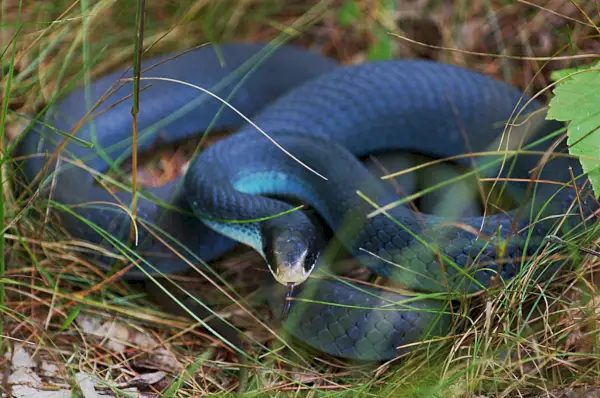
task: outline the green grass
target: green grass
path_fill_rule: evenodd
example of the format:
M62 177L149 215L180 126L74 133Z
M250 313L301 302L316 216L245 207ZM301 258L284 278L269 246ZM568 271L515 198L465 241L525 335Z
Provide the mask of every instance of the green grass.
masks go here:
M576 260L578 267L541 284L526 275L491 295L468 297L459 312L463 327L440 344L431 344L389 364L356 364L325 357L286 342L281 331L271 325L267 309L258 292L266 269L257 253L241 248L216 263L206 264L196 258L191 275L170 277L181 289L178 297L189 307L207 304L222 318L250 334L251 343L241 354L205 330L206 322L191 312L163 308L145 297L136 286L119 279L120 274L86 262L83 251L106 249L90 247L65 235L50 209L61 205L35 197L20 196L19 172L8 153L26 127L62 94L101 75L144 57L187 49L210 42L273 40L288 35L299 45L319 45L323 52L345 63L392 57L428 57L473 68L535 93L548 87L550 71L587 61L576 57L598 50L589 35L597 33L598 14L593 2L575 4L566 0L553 3L552 14L524 1L461 1L453 8L440 1L425 1L422 9L389 1L373 2L350 0L337 2L192 0L182 1L101 0L34 2L2 0L1 15L2 110L0 128L4 146L0 175L2 182L0 213L3 257L0 261L0 294L2 349L11 351L19 343L38 347L38 354L64 371L59 382L73 386L76 372L91 373L116 390L148 364L169 363L158 368L172 372L156 386L166 396L197 396L212 393L224 395L239 388L243 379L248 396L276 395L432 397L509 396L593 385L600 375L596 314L598 308L595 282L592 277L597 261L594 257L582 259L576 247L591 244L592 234L569 239L575 248L561 253ZM128 330L125 351L92 334L84 324L85 316L120 325L120 331ZM135 252L113 240L112 254L129 263L139 258ZM557 252L553 246L528 262L541 265ZM543 58L566 45L561 59L546 66ZM158 157L168 164L175 158L175 150L165 150ZM189 156L197 149L197 140L186 149ZM405 38L435 46L431 48L401 39ZM170 240L173 250L186 251ZM163 231L152 230L169 242ZM144 334L154 341L140 342ZM517 23L521 33L511 33Z

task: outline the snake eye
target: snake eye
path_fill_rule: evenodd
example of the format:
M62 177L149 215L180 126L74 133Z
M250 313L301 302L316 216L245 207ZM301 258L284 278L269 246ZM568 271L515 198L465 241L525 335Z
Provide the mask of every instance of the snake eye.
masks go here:
M300 284L306 280L315 266L318 255L315 245L315 241L314 230L302 228L274 228L265 230L263 249L265 258L272 274L278 282L285 285L294 284Z

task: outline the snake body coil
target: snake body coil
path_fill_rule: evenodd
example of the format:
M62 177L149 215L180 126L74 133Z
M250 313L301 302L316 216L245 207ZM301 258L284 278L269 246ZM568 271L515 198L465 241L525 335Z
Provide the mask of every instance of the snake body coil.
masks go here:
M192 161L181 185L179 180L146 192L187 212L168 210L155 204L150 198L139 201L137 213L151 228L161 228L206 262L230 249L238 240L262 252L266 246L265 223L275 222L283 233L309 222L301 212L291 212L273 219L263 219L289 210L291 205L264 195L298 196L315 207L350 252L373 271L414 290L428 292L472 292L487 288L495 281L508 281L520 272L524 257L538 252L547 233L566 233L581 223L581 217L596 209L584 192L577 202L575 189L557 184L536 184L532 195L526 196L527 182L510 183L512 191L526 199L526 207L490 216L449 219L414 212L404 205L394 207L385 214L366 217L371 212L398 199L390 187L372 176L356 157L399 148L441 157L458 156L466 153L519 148L522 144L548 135L562 125L543 121L524 136L505 128L505 122L527 102L517 89L464 68L424 61L393 60L340 67L324 57L290 46L281 47L264 58L260 54L271 47L253 44L227 44L220 47L223 65L212 48L201 48L159 65L142 75L181 80L213 91L250 118L274 140L326 180L293 159L227 107L219 115L212 128L239 128L235 134L210 146ZM342 357L371 360L388 359L404 351L397 347L447 332L450 321L444 300L419 300L402 304L403 295L341 282L311 280L302 284L302 295L317 301L341 304L293 303L288 320L289 330L301 340L324 352ZM140 152L158 141L170 142L201 133L210 125L222 104L196 89L172 82L154 80L141 92L138 124L141 131ZM99 173L108 170L109 160L124 159L130 154L131 99L116 102L132 92L132 83L125 83L98 110L107 110L92 122L85 123L76 136L96 145L91 149L71 140L61 156L81 159L89 169ZM115 203L115 198L95 184L90 170L61 161L51 199L65 205L92 203L72 210L125 243L131 218L121 208L100 203ZM55 129L36 127L25 136L18 149L20 155L51 153L62 138L53 129L69 132L119 76L119 72L97 80L87 89L74 91L46 113L43 121ZM502 160L502 156L457 160L466 165L479 167L482 175L528 179L540 156L517 156ZM188 266L141 227L137 251L161 272L180 272ZM570 184L569 166L578 175L582 171L577 161L563 157L548 161L538 178ZM73 215L63 212L63 225L75 236L100 244L102 236ZM43 169L47 156L23 161L22 168L30 180ZM553 273L561 264L544 264L541 276ZM548 139L530 149L542 152L552 146ZM118 197L126 207L130 202L130 193L118 192ZM527 105L525 114L541 108L535 100ZM145 277L139 270L128 274L133 278ZM223 220L260 220L230 224ZM154 64L161 58L143 62L144 68ZM51 179L48 175L40 186L48 188Z

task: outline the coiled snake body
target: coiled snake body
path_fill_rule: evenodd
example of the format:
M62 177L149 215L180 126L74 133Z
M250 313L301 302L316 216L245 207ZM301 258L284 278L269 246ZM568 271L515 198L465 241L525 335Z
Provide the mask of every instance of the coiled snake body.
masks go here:
M536 184L532 196L526 182L510 183L517 197L522 194L527 206L490 216L449 219L415 212L404 204L368 218L371 212L398 199L390 187L372 175L356 157L385 150L404 149L440 157L459 156L465 153L517 148L556 130L561 124L543 122L525 136L506 130L506 121L527 102L518 90L475 72L454 66L418 60L395 60L340 66L325 57L288 45L276 49L260 44L228 44L219 46L220 55L211 47L204 47L165 62L143 73L143 77L171 78L205 88L225 99L298 159L294 159L222 103L192 87L165 80L142 80L138 125L140 130L139 151L148 150L156 141L169 142L199 134L208 128L238 128L235 134L210 146L193 160L184 178L144 192L185 211L161 207L149 196L139 199L137 214L151 228L160 228L203 260L211 260L232 248L236 241L250 245L263 254L274 275L283 279L296 277L298 264L309 274L323 248L314 225L301 211L290 211L291 205L269 196L277 195L299 197L314 206L347 249L363 264L379 274L418 292L473 292L489 287L493 281L508 281L520 272L525 256L538 252L547 233L566 233L581 223L581 217L594 209L585 193L578 203L574 189L556 184ZM311 279L301 284L300 294L318 302L293 302L287 321L292 334L317 349L342 357L371 360L388 359L404 351L398 347L447 332L451 320L445 300L426 299L400 303L405 297L389 291L338 281ZM82 126L75 136L95 144L93 149L71 140L60 155L67 159L81 159L86 168L61 160L51 200L73 207L73 211L125 243L129 234L130 216L114 204L116 197L96 185L92 171L103 173L113 161L126 159L131 153L131 100L132 82L122 83L96 111L105 111ZM20 156L52 152L63 138L55 130L69 131L123 73L119 71L94 81L88 88L75 90L45 113L41 121L54 128L34 127L18 146ZM519 155L502 160L501 156L458 159L457 163L479 167L483 176L508 176L528 180L540 157ZM167 273L184 271L186 263L167 254L171 251L141 227L136 249L159 271ZM563 157L547 162L538 178L570 184L569 166L577 176L581 171L578 161ZM69 212L61 212L63 226L74 236L99 244L103 236ZM42 156L22 162L25 176L31 179L41 171L48 157ZM542 277L556 270L561 264L542 264ZM130 192L115 193L126 207L131 201ZM143 62L143 69L166 60L165 56ZM552 139L530 148L537 151L549 149ZM532 100L524 113L538 110L542 105ZM40 187L48 190L53 177L47 175ZM144 278L142 271L132 270L128 277ZM224 220L255 220L242 223L228 223Z

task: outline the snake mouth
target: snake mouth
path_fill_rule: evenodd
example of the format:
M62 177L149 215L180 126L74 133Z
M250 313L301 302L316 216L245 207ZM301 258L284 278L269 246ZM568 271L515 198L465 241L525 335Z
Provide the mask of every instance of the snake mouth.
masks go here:
M300 262L293 264L276 264L276 269L274 275L275 279L280 283L285 286L294 285L300 284L307 280L310 275L310 272L307 272L302 262Z

